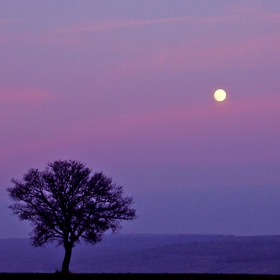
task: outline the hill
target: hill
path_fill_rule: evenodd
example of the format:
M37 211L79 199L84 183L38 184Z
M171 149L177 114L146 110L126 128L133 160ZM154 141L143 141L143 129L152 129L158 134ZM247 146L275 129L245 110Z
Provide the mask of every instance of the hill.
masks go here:
M132 235L118 234L116 235L105 235L104 240L95 245L78 244L74 249L70 268L73 272L86 273L188 273L261 274L280 274L280 236L253 236L249 237L214 235ZM53 272L60 269L63 256L63 248L51 244L42 248L31 247L29 239L1 239L0 244L0 272Z

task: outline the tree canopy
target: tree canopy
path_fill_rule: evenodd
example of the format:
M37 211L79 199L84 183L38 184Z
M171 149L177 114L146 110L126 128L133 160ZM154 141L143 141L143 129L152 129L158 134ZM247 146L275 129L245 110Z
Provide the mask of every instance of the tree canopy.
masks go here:
M63 245L65 249L65 254L62 266L62 272L65 273L69 272L69 266L74 245L82 239L89 243L94 244L102 240L103 233L109 229L116 233L121 227L120 222L123 220L131 220L136 218L136 211L131 206L134 198L123 196L123 187L113 183L111 178L107 177L101 172L97 172L92 174L91 170L79 161L70 160L66 161L59 160L48 164L45 170L31 169L24 175L22 180L11 179L14 186L7 189L11 199L15 201L10 207L17 216L22 220L26 220L30 221L34 231L31 232L32 242L33 246L41 246L46 243L56 241L58 245Z

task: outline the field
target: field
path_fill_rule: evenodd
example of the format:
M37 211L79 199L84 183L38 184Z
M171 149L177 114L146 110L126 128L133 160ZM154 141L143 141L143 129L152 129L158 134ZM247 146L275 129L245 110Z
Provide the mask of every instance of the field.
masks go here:
M132 274L128 273L124 274L76 274L63 275L54 273L0 273L0 279L37 279L70 279L77 280L75 279L84 280L131 280L129 279L137 280L145 280L149 279L158 280L164 279L187 280L215 280L213 279L222 280L254 280L259 280L280 279L280 275L261 275L239 274L163 274Z
M71 274L66 276L72 279L146 279L148 275L152 275L154 279L224 279L226 274L226 279L280 279L280 236L246 236L200 235L120 235L106 235L103 241L93 246L80 244L75 247L70 265ZM65 277L54 272L60 270L63 255L63 248L51 244L43 248L35 248L30 245L28 239L9 239L0 241L0 279L13 276L15 278L40 276L57 277Z

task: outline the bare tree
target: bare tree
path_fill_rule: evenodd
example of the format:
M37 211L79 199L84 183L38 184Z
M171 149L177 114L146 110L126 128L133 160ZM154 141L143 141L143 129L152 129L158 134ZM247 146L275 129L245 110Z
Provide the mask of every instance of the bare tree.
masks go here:
M75 243L78 243L81 239L89 243L94 244L102 240L103 233L110 228L114 232L121 228L120 224L121 220L131 220L135 218L135 210L131 208L132 197L123 197L123 187L112 183L112 179L105 176L102 172L91 174L91 170L81 163L73 160L65 161L58 160L48 164L44 171L38 171L38 169L31 169L24 175L22 180L11 179L14 186L7 189L10 196L15 202L10 207L17 216L22 220L29 220L34 230L31 232L32 244L37 247L49 242L57 241L57 245L64 245L65 253L62 265L62 273L69 273L69 266L73 248Z

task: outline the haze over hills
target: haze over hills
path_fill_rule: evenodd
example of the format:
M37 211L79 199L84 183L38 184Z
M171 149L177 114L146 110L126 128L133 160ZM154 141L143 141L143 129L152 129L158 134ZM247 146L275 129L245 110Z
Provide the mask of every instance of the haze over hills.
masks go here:
M90 273L237 273L260 274L280 274L280 236L243 236L205 235L147 235L118 234L114 235L105 235L103 241L95 245L78 244L74 249L70 268L71 272ZM50 244L42 248L31 247L29 239L0 239L0 272L53 272L60 269L63 256L63 248Z

